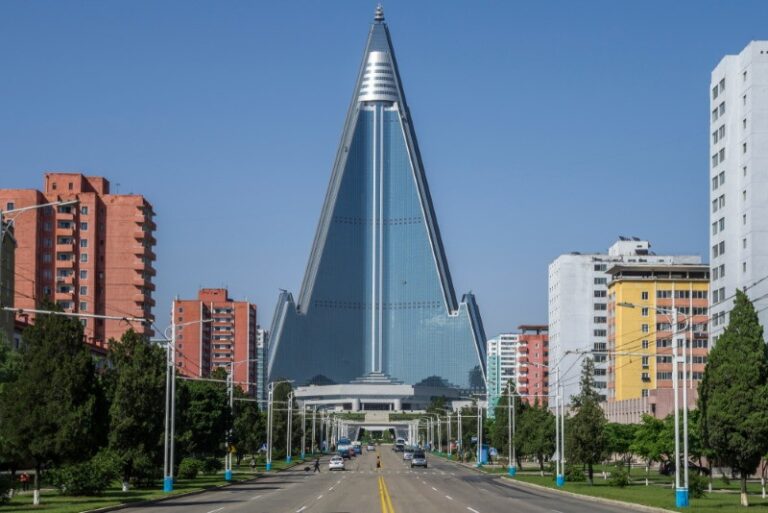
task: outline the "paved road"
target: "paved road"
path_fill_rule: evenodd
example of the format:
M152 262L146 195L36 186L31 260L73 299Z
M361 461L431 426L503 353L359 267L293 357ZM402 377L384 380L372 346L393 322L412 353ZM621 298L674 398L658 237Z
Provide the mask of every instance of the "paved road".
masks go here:
M505 512L526 513L602 513L631 511L625 508L604 505L515 485L506 480L482 474L436 457L432 458L428 469L412 469L402 461L401 453L394 453L386 446L380 449L383 469L375 470L375 453L366 453L348 462L345 472L328 472L326 458L322 460L322 473L306 473L302 468L282 472L250 482L191 496L166 501L153 505L130 508L124 511L135 513L352 513L485 513Z

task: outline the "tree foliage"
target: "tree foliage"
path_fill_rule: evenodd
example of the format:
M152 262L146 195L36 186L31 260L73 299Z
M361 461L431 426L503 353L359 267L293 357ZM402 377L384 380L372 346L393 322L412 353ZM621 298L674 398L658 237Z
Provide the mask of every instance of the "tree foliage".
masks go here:
M231 425L231 416L227 392L225 384L212 382L183 380L177 383L176 411L177 451L177 460L184 456L191 456L196 457L218 455L223 455L226 435Z
M575 413L567 423L566 434L567 441L566 445L567 457L572 463L580 463L587 466L587 478L591 484L593 480L593 466L602 461L608 447L605 430L606 420L604 413L599 404L599 395L594 386L594 364L592 358L586 358L582 366L581 387L579 394L571 399Z
M159 347L151 344L143 337L132 330L128 330L119 341L111 340L108 358L111 364L104 380L110 384L109 435L109 448L117 454L121 461L121 476L125 482L136 476L136 472L147 458L159 467L162 461L162 437L164 429L165 366L165 352Z
M105 415L98 409L104 405L92 358L83 342L83 327L77 320L57 315L39 315L35 324L26 330L21 353L22 359L17 378L12 386L3 388L0 404L1 431L4 438L20 455L36 467L36 477L44 466L87 460L103 442L102 436L107 430L101 422Z
M635 436L638 426L634 424L606 423L605 427L606 449L608 453L618 455L624 463L630 466L632 461L632 457L634 453L632 445L635 440Z
M517 435L521 441L520 447L524 455L537 461L542 471L544 470L544 461L554 453L555 447L555 417L547 407L546 404L539 404L537 399L533 406L526 408L518 425Z
M768 350L763 338L763 329L752 304L744 293L737 290L733 308L730 313L729 323L710 353L702 382L699 388L699 408L701 412L700 432L703 443L714 451L720 461L741 474L742 504L747 505L746 484L747 476L754 472L761 458L768 450Z
M526 410L527 404L521 398L516 396L514 383L509 381L504 393L500 398L494 411L494 421L491 426L489 436L491 442L501 453L505 455L509 454L510 445L509 441L510 437L510 397L515 397L511 402L515 411L514 419L515 423L515 450L518 461L514 462L520 467L520 459L522 455L522 440L518 428Z

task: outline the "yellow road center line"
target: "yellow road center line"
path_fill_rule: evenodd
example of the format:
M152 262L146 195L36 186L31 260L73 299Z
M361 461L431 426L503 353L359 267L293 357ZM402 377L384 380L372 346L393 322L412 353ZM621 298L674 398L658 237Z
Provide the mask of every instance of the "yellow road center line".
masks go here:
M378 485L381 507L381 512L384 513L389 513L387 507L386 501L384 497L382 477L380 476L379 475L378 481Z
M394 509L391 500L388 489L385 482L383 477L381 477L383 490L384 491L384 495L388 509L387 513L394 513Z

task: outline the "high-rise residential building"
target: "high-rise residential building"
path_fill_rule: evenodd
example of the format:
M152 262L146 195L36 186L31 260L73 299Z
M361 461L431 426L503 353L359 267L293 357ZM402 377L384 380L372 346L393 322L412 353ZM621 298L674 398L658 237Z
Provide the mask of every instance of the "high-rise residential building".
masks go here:
M709 225L711 260L711 335L713 343L726 327L736 289L746 290L749 297L759 302L755 304L762 326L768 325L768 233L768 41L752 41L737 55L726 55L711 72L710 95L710 169L708 186L710 191L710 221Z
M257 358L256 398L262 401L267 401L267 362L269 351L269 332L257 325L256 338L256 360ZM264 408L264 404L260 404L260 408Z
M224 368L228 373L234 368L234 382L251 395L256 395L257 388L259 355L257 348L258 329L256 305L246 301L237 301L230 298L227 289L215 288L206 288L199 290L197 299L175 299L172 306L176 327L176 361L177 369L181 374L192 377L208 377L216 368Z
M550 386L553 390L556 385L558 365L566 402L579 391L580 360L591 352L595 363L595 384L604 401L607 395L607 354L601 352L607 351L608 331L608 294L607 285L609 278L606 270L613 265L625 263L681 263L696 264L701 263L701 257L690 255L657 255L651 251L651 242L634 237L621 237L609 249L607 253L583 253L575 252L559 256L549 265L548 297L550 358Z
M548 401L549 387L549 363L549 344L548 325L521 325L517 327L520 331L518 349L518 368L516 390L522 396L523 400L531 404L538 401L539 405Z
M14 305L18 308L39 309L46 300L51 300L66 311L110 316L152 319L153 293L155 228L153 207L143 196L134 194L110 194L110 182L102 177L85 176L77 173L46 173L44 190L24 189L0 189L0 203L6 210L61 201L77 200L78 204L34 209L12 215L16 240ZM87 344L102 352L110 338L120 338L129 327L148 336L153 333L149 323L127 323L123 320L83 319Z
M680 355L686 355L689 401L695 401L695 393L702 378L708 355L708 305L709 267L705 264L670 264L628 263L614 265L608 271L610 278L608 288L608 400L617 402L658 396L657 390L672 390L672 361L674 338L678 340ZM672 311L677 311L677 329ZM679 374L684 372L681 364Z
M487 378L488 410L488 415L493 417L495 408L503 394L509 381L514 381L518 371L518 346L520 334L515 333L502 333L488 340L486 348L487 360L486 366Z
M489 409L488 413L490 417L494 416L494 409L510 381L514 383L515 390L522 400L531 405L535 402L544 403L548 402L549 357L547 325L520 325L518 333L503 333L488 340L486 349L487 359L487 389Z
M457 301L413 125L384 14L380 7L371 27L302 286L297 298L286 291L280 295L270 331L271 341L269 375L292 378L299 384L323 378L342 384L366 374L386 374L409 385L438 378L453 387L484 389L485 337L479 311L472 293Z
M5 342L11 345L14 339L14 312L2 310L1 307L12 307L14 304L14 296L15 276L14 271L15 241L12 224L5 221L0 215L0 251L0 331L5 337ZM2 212L2 207L0 204L0 212Z

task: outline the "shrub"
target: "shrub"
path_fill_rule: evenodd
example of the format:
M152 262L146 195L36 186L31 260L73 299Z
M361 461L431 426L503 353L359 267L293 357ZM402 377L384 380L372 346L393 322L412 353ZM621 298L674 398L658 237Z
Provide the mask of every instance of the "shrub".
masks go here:
M148 456L142 455L134 458L132 467L131 484L137 488L148 488L154 486L159 478L161 477L161 471L158 465L154 464Z
M692 498L702 498L705 494L708 488L709 479L696 473L689 474L689 492Z
M67 465L49 471L49 480L63 495L100 495L118 476L116 461L111 454L100 454L90 460L82 463Z
M200 471L203 467L203 463L201 460L194 458L185 458L180 461L178 472L178 477L185 479L195 479Z
M202 466L201 471L206 475L213 475L222 470L224 465L220 458L213 457L209 457L202 461Z
M616 464L610 473L610 476L608 481L610 486L620 487L621 488L625 487L631 484L629 474L624 463L621 462Z
M4 475L0 475L0 505L6 502L10 499L9 494L13 487L13 484L10 477Z
M582 469L576 466L571 465L567 465L565 470L565 474L566 481L573 482L581 482L586 481L586 477Z

